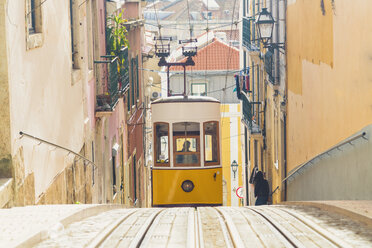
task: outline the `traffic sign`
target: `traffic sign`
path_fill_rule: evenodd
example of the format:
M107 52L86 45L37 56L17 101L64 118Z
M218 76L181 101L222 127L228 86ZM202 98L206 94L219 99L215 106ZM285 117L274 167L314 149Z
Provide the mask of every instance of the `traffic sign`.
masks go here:
M237 197L241 199L244 198L243 193L244 195L244 191L243 187L239 187L236 189L236 193Z

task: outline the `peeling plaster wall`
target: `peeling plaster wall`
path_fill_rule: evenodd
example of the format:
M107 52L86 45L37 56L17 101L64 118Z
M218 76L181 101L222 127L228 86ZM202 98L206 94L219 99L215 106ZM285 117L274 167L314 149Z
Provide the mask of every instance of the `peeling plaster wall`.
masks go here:
M25 1L21 0L8 1L8 9L6 21L6 38L8 59L10 107L12 157L19 156L19 150L23 150L19 171L23 171L24 178L33 173L34 178L35 196L36 202L65 168L73 163L73 158L63 151L55 150L51 147L27 138L19 139L19 132L22 131L68 148L79 153L84 143L84 122L86 118L83 107L84 91L83 81L87 80L88 72L84 69L72 71L69 1L47 1L42 6L42 42L41 46L30 50L26 50ZM86 52L83 48L85 44L84 42L80 43L82 60L86 57ZM84 6L78 10L80 18L85 18ZM84 30L84 23L79 27ZM82 69L84 64L80 62Z
M298 0L288 2L287 23L288 101L287 143L288 147L288 171L292 170L300 164L322 152L366 126L372 123L372 16L369 12L372 8L372 2L361 0L354 1L342 0L335 1L329 0L314 1Z
M0 54L3 56L0 60L0 125L0 178L7 177L11 177L11 156L10 125L9 86L8 75L8 64L5 34L6 34L6 19L5 15L6 11L6 6L4 1L0 1Z

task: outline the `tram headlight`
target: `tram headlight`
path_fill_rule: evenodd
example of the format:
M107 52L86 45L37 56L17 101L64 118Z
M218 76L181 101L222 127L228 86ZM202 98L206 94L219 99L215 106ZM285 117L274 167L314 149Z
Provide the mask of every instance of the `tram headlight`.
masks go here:
M183 181L181 187L183 190L183 191L187 192L187 193L192 191L194 189L194 185L192 181L188 180L184 180L186 181Z

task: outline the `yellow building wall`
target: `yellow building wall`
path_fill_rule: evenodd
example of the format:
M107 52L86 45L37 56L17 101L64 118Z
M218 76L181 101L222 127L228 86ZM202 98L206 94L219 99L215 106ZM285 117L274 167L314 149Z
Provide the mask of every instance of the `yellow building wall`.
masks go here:
M266 147L264 157L265 162L265 166L266 180L267 178L271 187L269 191L273 192L271 199L271 202L274 204L281 202L283 198L282 194L283 188L281 183L284 178L284 155L283 151L284 147L283 145L284 143L282 139L284 139L282 129L283 117L280 108L280 104L283 100L282 95L275 94L273 87L267 86L267 102L265 119L266 125Z
M344 0L324 0L324 9L318 1L298 0L289 2L287 12L287 61L288 97L287 118L288 171L329 148L338 142L346 138L372 122L372 17L371 13L372 1L358 0L354 1Z
M242 135L241 112L241 108L240 104L221 104L221 158L222 162L223 188L223 201L224 205L229 206L241 206L242 204L241 200L239 200L235 192L237 188L243 186L243 173L244 175L243 166L244 162L242 158ZM234 175L231 168L231 164L234 159L239 165L234 180Z

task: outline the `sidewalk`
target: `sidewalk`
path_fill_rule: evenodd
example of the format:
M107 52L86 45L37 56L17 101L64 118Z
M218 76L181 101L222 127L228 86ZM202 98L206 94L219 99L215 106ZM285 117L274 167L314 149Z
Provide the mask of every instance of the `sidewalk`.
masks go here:
M281 202L280 205L303 205L316 207L326 211L333 212L346 216L356 221L364 223L372 228L372 201L301 201L297 202L295 201L292 202Z
M39 242L48 236L48 231L54 228L58 228L61 224L65 226L69 224L111 209L121 208L124 206L118 205L92 205L76 204L74 205L40 205L21 207L16 207L8 209L0 209L0 247L28 247Z

